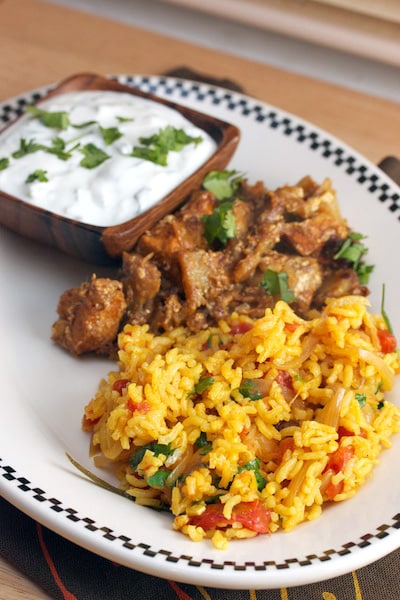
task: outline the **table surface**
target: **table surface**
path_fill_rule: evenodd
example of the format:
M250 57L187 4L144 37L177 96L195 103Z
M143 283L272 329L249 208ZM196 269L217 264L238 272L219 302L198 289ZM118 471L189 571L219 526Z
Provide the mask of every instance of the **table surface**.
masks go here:
M0 0L0 102L34 88L56 82L73 73L90 71L105 74L158 74L183 65L195 70L214 77L234 80L245 88L246 93L306 119L341 139L376 164L388 155L400 155L400 111L397 103L374 97L258 63L122 24L37 0ZM0 558L0 600L44 599L49 597Z

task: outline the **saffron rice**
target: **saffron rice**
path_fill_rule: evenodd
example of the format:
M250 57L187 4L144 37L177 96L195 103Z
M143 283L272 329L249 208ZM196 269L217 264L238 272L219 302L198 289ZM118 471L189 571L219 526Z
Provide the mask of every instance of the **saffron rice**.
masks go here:
M398 352L392 346L388 351L382 339L389 337L383 317L370 313L367 299L360 296L350 296L328 301L322 313L312 320L302 320L285 302L280 301L257 321L235 314L217 326L192 335L182 327L157 336L150 333L147 326L126 325L119 337L119 369L109 373L107 380L101 381L96 395L85 408L83 428L92 433L91 447L97 465L114 464L123 489L140 504L170 510L174 516L173 527L196 541L211 537L216 547L224 549L230 539L240 539L278 530L290 531L299 523L319 517L324 503L350 499L370 475L382 450L391 446L391 434L400 431L400 409L385 398L385 392L391 389L400 367Z

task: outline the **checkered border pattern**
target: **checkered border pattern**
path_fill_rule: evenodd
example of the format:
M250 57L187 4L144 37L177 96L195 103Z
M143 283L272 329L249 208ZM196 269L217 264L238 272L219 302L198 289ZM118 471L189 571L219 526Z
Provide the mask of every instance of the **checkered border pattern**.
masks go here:
M328 160L332 160L336 166L343 168L348 175L355 177L358 183L365 186L370 193L375 194L378 201L385 204L389 211L396 214L400 221L400 194L390 191L390 186L384 182L355 156L339 146L333 140L324 137L323 132L314 131L311 125L299 123L277 110L269 110L255 100L222 89L171 78L135 76L117 76L119 81L156 94L161 92L167 96L191 97L201 102L207 98L215 105L224 105L226 109L266 124L269 128L279 130L284 136L291 136L299 143L305 145ZM153 550L149 545L142 543L135 543L126 535L116 535L109 527L99 526L92 518L80 516L75 509L63 506L62 502L53 497L48 497L45 491L35 486L27 478L18 475L13 467L0 464L0 476L26 493L30 493L37 502L46 504L50 510L62 514L70 521L80 525L89 531L100 534L108 541L121 543L123 547L129 550L138 550L148 557L164 557L167 562L176 563L183 561L194 567L207 566L212 569L219 570L226 568L232 568L237 571L255 570L260 571L289 569L294 566L305 567L315 563L328 561L335 557L348 555L355 550L365 548L390 535L391 531L400 529L400 512L394 515L392 524L381 524L374 533L367 533L356 542L348 542L338 549L328 549L320 555L312 554L301 558L289 558L280 564L272 560L259 563L250 561L240 564L230 561L217 562L210 559L198 561L187 555L174 556L172 552L163 549ZM0 128L22 114L26 106L38 100L52 88L48 87L0 105Z
M260 562L250 561L239 564L233 561L223 561L219 562L211 559L196 560L189 555L175 555L170 551L163 549L155 550L145 543L136 543L126 535L118 535L111 529L105 526L99 526L91 517L83 517L79 515L78 511L70 507L65 507L61 501L56 498L48 496L44 490L36 486L27 478L19 475L13 467L4 464L0 457L0 476L23 492L31 495L34 500L41 504L46 505L48 509L63 516L70 521L93 533L98 533L106 540L112 543L118 543L128 550L140 551L142 555L151 558L164 558L166 562L174 563L185 562L188 566L195 567L206 566L214 570L222 570L227 567L237 571L246 571L253 570L257 571L280 570L289 569L295 567L306 567L313 564L326 562L336 557L342 557L350 554L355 550L365 548L390 535L391 531L400 530L400 512L393 516L392 524L381 524L374 533L366 533L357 541L348 542L337 549L327 549L321 555L313 554L301 558L291 557L279 563L273 560Z
M167 96L173 96L173 100L189 97L201 102L207 100L216 105L223 105L226 110L239 113L243 116L264 124L269 128L277 130L283 135L295 139L299 144L303 144L324 158L331 161L362 185L381 203L400 220L400 194L392 191L389 185L381 180L377 174L370 171L369 167L358 158L342 147L338 146L336 141L325 136L323 131L313 130L312 125L307 123L296 122L295 117L286 114L276 109L269 110L267 106L243 95L220 88L183 80L166 77L126 76L121 75L112 77L125 84L140 88L144 91ZM39 90L0 106L0 127L23 113L26 106L40 99L50 88Z

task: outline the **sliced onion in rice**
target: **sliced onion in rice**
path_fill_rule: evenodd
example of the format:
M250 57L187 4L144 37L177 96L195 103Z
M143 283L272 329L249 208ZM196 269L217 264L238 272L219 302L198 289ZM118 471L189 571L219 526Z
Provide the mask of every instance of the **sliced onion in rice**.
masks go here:
M302 346L302 350L300 355L282 364L279 364L279 368L287 370L299 368L310 356L317 342L317 338L314 334L310 334L305 338L303 339Z
M393 387L394 381L394 375L388 366L383 359L374 353L370 351L360 348L362 349L358 349L359 357L367 363L375 367L381 377L384 390L389 390Z
M337 429L339 421L340 408L346 391L346 389L340 386L336 391L333 397L329 400L324 407L318 414L316 420L321 423L331 426L336 429Z
M288 496L282 501L285 506L292 506L295 498L298 494L301 487L305 479L310 462L306 460L298 472L294 477L288 486L289 492Z
M179 460L177 465L171 472L168 477L166 481L166 486L173 486L177 479L187 471L193 459L194 454L193 451L193 446L188 445L186 452L182 456L181 460Z

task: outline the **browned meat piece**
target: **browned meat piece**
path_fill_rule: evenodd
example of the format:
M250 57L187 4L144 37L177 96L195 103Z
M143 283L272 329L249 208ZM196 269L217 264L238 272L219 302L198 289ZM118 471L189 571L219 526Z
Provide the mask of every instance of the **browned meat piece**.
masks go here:
M93 274L91 281L83 283L79 288L73 288L64 292L59 300L58 309L59 318L52 327L52 339L73 354L77 355L94 351L100 354L109 354L118 333L121 321L126 308L126 303L122 288L122 282L104 278L97 279Z
M317 259L310 257L306 257L281 254L274 252L261 260L259 267L263 272L268 269L278 272L286 272L288 276L288 282L289 288L294 294L296 298L295 304L300 313L308 312L315 293L322 283L322 270Z
M222 252L212 252L199 249L180 253L178 257L182 278L182 283L188 308L188 315L194 312L201 306L212 307L214 299L223 291L230 286L230 279L227 267L227 260Z
M152 316L151 327L154 332L170 330L181 325L186 325L187 311L186 305L182 304L175 292L170 294L157 303L155 310Z
M160 290L161 282L161 273L157 266L151 262L151 255L144 257L135 253L130 254L125 252L123 255L122 272L122 280L125 297L127 304L127 310L126 319L132 323L143 323L148 321L153 309L154 300Z
M204 215L212 213L215 203L215 199L211 193L202 191L194 193L186 205L177 213L173 215L169 215L164 218L154 227L141 236L136 249L140 253L144 255L152 253L164 263L170 266L173 262L176 254L181 251L197 247L206 247L206 241L203 235L204 226L201 219Z
M235 282L243 282L253 276L263 256L269 254L280 239L282 227L284 225L283 221L276 223L263 223L258 229L255 235L249 239L245 252L245 256L237 263L233 274Z
M297 184L303 188L306 197L304 218L307 218L318 212L329 214L332 217L345 225L345 221L341 214L336 194L332 187L332 183L329 178L325 178L321 184L317 184L313 179L308 176L303 178L303 179Z
M230 312L234 311L240 314L245 314L252 318L256 319L264 316L265 310L267 308L272 308L274 305L274 301L273 297L265 293L265 291L258 285L243 285L245 286L240 286L235 290L230 307Z
M237 240L246 237L248 234L249 229L253 223L254 216L251 205L244 202L240 200L235 200L233 209L233 213L235 218L236 226L236 235L235 237Z
M286 223L282 231L284 240L289 242L292 248L299 254L303 256L317 256L327 241L332 237L342 238L343 240L347 238L349 231L348 227L343 221L339 221L324 213L320 213L315 216L300 222L292 222Z
M368 287L360 285L356 272L352 269L343 269L341 270L331 272L324 275L322 284L314 297L313 304L316 308L321 309L323 306L327 298L337 298L348 295L356 295L367 296L369 293Z

